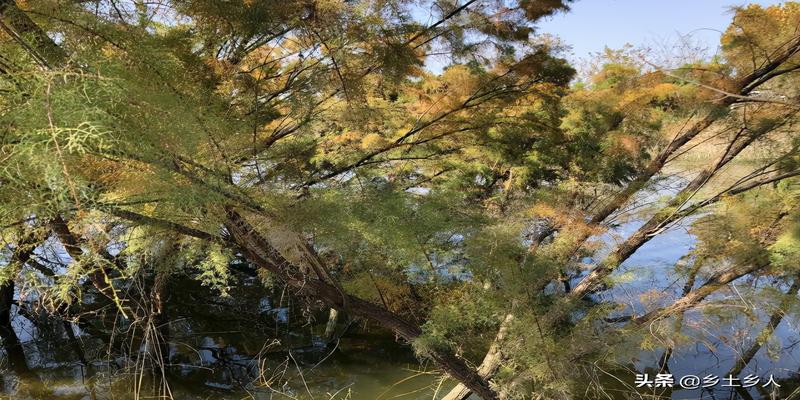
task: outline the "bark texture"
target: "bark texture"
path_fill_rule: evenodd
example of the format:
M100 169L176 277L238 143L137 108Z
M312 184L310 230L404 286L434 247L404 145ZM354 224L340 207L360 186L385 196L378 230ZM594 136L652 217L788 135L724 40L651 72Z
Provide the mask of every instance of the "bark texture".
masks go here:
M296 290L296 294L304 295L323 302L330 307L344 311L353 316L370 320L390 330L408 342L412 342L423 333L421 329L390 311L372 303L345 293L337 287L335 283L324 280L323 276L314 277L288 260L247 222L239 213L229 207L227 211L228 219L226 226L231 238L250 261L260 268L265 269L281 279ZM486 379L455 355L446 351L432 350L426 355L436 362L441 369L485 400L496 400L498 396Z

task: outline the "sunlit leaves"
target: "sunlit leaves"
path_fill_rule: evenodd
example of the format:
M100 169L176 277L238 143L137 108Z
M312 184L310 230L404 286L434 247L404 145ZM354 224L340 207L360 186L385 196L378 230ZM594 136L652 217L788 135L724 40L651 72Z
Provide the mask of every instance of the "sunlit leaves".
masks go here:
M760 67L769 61L774 51L781 48L797 35L797 27L800 23L800 4L793 2L789 2L780 6L762 7L758 5L751 5L739 8L732 23L721 39L725 56L735 69L739 75L744 75ZM796 56L792 58L795 62L800 58Z

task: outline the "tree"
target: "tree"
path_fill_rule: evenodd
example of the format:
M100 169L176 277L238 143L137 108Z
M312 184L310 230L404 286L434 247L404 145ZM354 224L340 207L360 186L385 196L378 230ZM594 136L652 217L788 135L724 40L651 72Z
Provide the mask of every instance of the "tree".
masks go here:
M641 72L642 62L634 63L628 58L621 64L606 64L600 70L589 87L574 94L581 102L565 120L569 131L595 138L606 134L613 138L625 137L629 151L616 154L646 153L627 175L605 201L597 199L597 189L587 195L585 185L569 192L540 213L545 225L531 240L530 251L550 277L536 286L536 292L546 297L545 309L534 312L534 319L551 319L555 322L553 337L509 342L513 349L500 354L519 354L520 343L550 344L550 355L563 353L563 348L574 348L576 354L567 358L572 361L556 371L551 360L534 359L533 364L546 364L546 371L535 373L531 365L531 379L547 381L575 370L568 367L577 359L596 354L598 340L612 346L619 346L618 332L630 333L624 327L612 326L593 334L578 330L571 323L566 340L554 338L565 337L564 318L579 309L602 310L611 304L584 301L614 284L609 278L613 271L646 242L697 212L731 196L736 196L798 175L790 160L796 157L792 125L797 109L796 103L781 101L795 96L791 75L797 70L798 38L790 26L797 20L797 4L761 9L753 6L739 10L730 29L723 38L725 61L716 60L708 64L692 64L670 71ZM721 137L726 141L716 160L696 175L679 193L652 212L650 219L585 274L578 260L595 252L586 241L626 215L625 207L640 208L635 199L653 185L668 163L703 143ZM685 294L669 306L633 319L638 326L679 313L697 306L710 295L737 279L769 269L769 264L740 261L710 276L706 283L695 289L696 272L688 276ZM755 143L763 143L780 137L787 145L731 185L723 184L721 192L702 195L721 184L713 182L725 166ZM592 103L584 100L596 92L599 99L616 99L608 94L621 93L622 107L615 109L608 102ZM550 281L563 281L563 300L553 301ZM590 322L604 318L590 312L583 323L591 331L598 329ZM466 398L469 392L458 386L447 399ZM717 264L730 260L728 251L717 247ZM589 172L602 173L625 171L619 168L601 169L595 162ZM482 366L501 363L487 355ZM791 230L793 225L781 220L776 226ZM555 239L542 249L541 243L557 232ZM612 317L610 322L625 322L631 318ZM557 383L553 389L556 394L565 392ZM772 230L764 247L776 238ZM795 215L791 206L781 215ZM527 289L516 296L531 296ZM606 156L603 160L616 160L620 158ZM570 205L565 212L559 203Z
M176 242L174 232L184 236L173 246L188 254L207 253L205 278L224 282L225 263L243 257L301 295L386 327L411 343L421 335L420 320L410 320L404 312L348 294L363 289L361 278L378 270L395 277L409 264L424 259L418 247L447 245L441 235L479 223L483 210L460 212L458 204L480 203L503 172L492 168L515 169L520 186L555 180L559 168L546 169L532 160L560 135L557 129L536 132L529 127L549 122L559 110L551 105L574 72L565 62L550 55L547 46L525 43L533 20L563 7L559 1L542 6L523 2L511 10L496 2L437 3L441 19L426 27L410 18L411 8L402 2L243 2L235 4L189 0L165 4L167 8L109 3L96 9L82 2L53 10L44 2L24 11L5 1L2 12L10 34L4 76L3 119L9 128L5 141L3 219L11 224L51 225L73 260L73 277L88 276L96 289L126 313L128 305L117 290L141 254ZM420 348L420 352L486 398L497 397L489 384L446 348ZM453 64L439 77L419 69L428 52L435 47L451 51ZM446 170L452 171L435 195L420 196L405 190L423 180L433 183ZM129 246L119 257L107 253L108 233ZM137 229L158 229L147 243L133 245ZM471 179L476 171L495 181L485 188ZM415 219L418 225L388 227L397 218ZM331 259L351 266L347 277ZM58 289L70 293L67 279ZM58 34L58 44L46 36Z
M797 166L796 111L800 5L741 8L723 39L723 55L669 70L621 56L604 63L588 83L569 86L575 73L552 44L534 35L536 19L567 8L562 1L434 1L434 22L423 25L413 17L421 5L403 1L224 2L201 0L158 3L76 2L58 8L47 2L0 3L4 33L0 63L0 118L3 127L0 219L11 251L49 246L49 234L69 253L66 272L56 272L32 258L4 267L4 288L32 279L53 313L71 317L97 306L119 310L108 319L155 321L165 306L164 281L191 265L199 282L225 291L237 266L256 271L310 305L366 320L391 331L461 384L447 398L465 398L472 391L485 399L520 397L565 398L582 391L589 366L616 367L632 348L654 346L642 329L676 316L671 337L680 334L683 315L738 279L765 275L790 281L797 204L775 198L793 198ZM654 236L690 220L703 245L694 251L682 294L673 300L660 296L641 314L602 296L619 282L618 267ZM722 143L675 195L649 206L639 203L677 160L711 140ZM581 260L603 254L594 238L636 212L645 216L644 224L588 269ZM750 151L770 149L731 183L725 181L726 168ZM74 318L83 329L105 332L108 325ZM149 287L131 290L134 275L145 271ZM427 67L441 53L447 54L440 74ZM481 367L472 366L481 356L468 348L489 348ZM155 299L147 308L137 304L136 296ZM664 346L666 364L674 346ZM167 341L169 331L152 333Z

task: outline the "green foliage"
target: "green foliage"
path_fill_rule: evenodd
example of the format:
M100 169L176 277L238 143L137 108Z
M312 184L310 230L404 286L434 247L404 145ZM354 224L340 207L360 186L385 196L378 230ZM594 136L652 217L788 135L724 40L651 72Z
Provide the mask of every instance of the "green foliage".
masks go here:
M456 287L438 304L431 310L428 321L422 326L423 334L414 341L413 345L416 352L422 355L428 355L433 351L450 350L474 352L467 343L473 342L484 332L493 330L502 319L502 309L498 309L496 304L481 294L480 288L470 284L464 284ZM461 347L467 344L466 348Z
M690 209L690 232L698 238L691 267L677 266L683 278L696 266L702 281L743 266L766 265L755 274L784 280L798 270L797 186L792 180L727 197L731 187L776 173L797 170L797 135L788 132L796 117L779 103L797 95L796 54L787 60L782 74L760 89L782 95L728 106L719 93L740 91L735 81L765 64L771 52L751 49L778 49L797 33L799 5L740 8L722 39L723 53L714 59L682 61L674 73L644 65L630 49L608 50L589 80L570 86L577 73L558 53L559 48L535 36L535 20L567 8L564 1L481 1L461 10L464 2L384 0L253 1L179 0L157 9L143 3L122 11L81 2L30 1L31 12L69 56L57 65L43 65L38 54L6 36L0 42L0 222L10 242L19 241L15 229L30 221L45 226L56 215L69 220L81 255L51 280L13 263L0 271L0 280L23 279L53 311L63 304L80 304L93 276L106 274L112 289L126 286L136 277L189 276L223 296L236 292L232 266L248 266L231 215L234 210L273 248L305 279L320 279L422 328L413 345L421 356L447 352L478 360L513 303L515 316L499 382L510 385L519 376L545 398L566 397L583 383L586 366L616 368L641 350L661 350L667 337L689 341L664 323L644 332L605 321L628 308L589 294L577 300L567 293L569 284L584 275L584 258L605 255L598 238L631 215L649 215L658 199L644 190L664 180L646 167L688 127L707 119L712 128L666 158L669 162L708 141L719 139L772 144L775 149L730 186L719 184L723 193L699 214L690 208L700 200L699 191L673 196L654 215L663 220ZM647 286L634 296L640 306L662 307L664 293ZM628 191L632 193L598 224L591 216ZM634 272L603 277L608 287L641 278ZM432 54L448 54L440 73L431 71ZM287 277L260 271L262 281L281 286ZM531 244L533 226L551 231L547 239ZM432 24L425 26L415 15L420 9L433 9ZM678 219L645 234L651 237L685 220ZM733 311L718 311L718 320L732 320ZM107 253L109 243L124 248L119 255Z
M207 251L207 256L197 266L199 272L196 277L202 284L220 292L223 297L227 295L231 279L229 270L230 256L226 254L220 246L212 246Z

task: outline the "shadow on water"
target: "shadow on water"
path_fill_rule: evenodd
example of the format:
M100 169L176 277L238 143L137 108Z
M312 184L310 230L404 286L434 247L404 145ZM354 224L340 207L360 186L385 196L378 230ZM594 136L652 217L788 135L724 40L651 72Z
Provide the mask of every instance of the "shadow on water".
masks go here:
M2 355L0 390L0 399L119 399L152 398L198 399L431 399L437 388L444 394L452 386L452 382L443 382L439 374L424 371L409 346L397 342L391 333L358 324L339 323L339 330L346 330L346 336L327 344L322 338L327 320L326 310L310 310L295 304L280 292L271 292L249 279L227 297L219 297L188 279L175 284L170 289L169 331L168 366L161 372L156 368L148 368L147 344L139 340L107 342L108 338L97 338L73 325L82 350L90 361L86 366L76 357L63 324L33 322L18 315L14 320L14 331L21 332L19 345Z
M373 399L381 398L430 399L439 383L438 375L423 372L410 352L384 335L359 335L347 340L354 343L335 349L317 348L277 353L258 358L238 354L233 346L205 340L221 359L188 365L174 366L168 374L169 391L175 399ZM151 376L142 376L132 371L124 371L97 364L91 378L78 366L64 366L35 369L23 378L16 374L4 374L1 399L133 399L137 396L130 389L138 384L142 388L141 398L153 398L153 393L158 393L161 384ZM440 390L444 393L452 386L444 382Z

